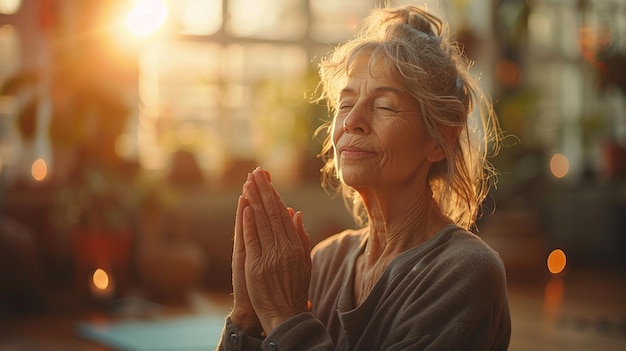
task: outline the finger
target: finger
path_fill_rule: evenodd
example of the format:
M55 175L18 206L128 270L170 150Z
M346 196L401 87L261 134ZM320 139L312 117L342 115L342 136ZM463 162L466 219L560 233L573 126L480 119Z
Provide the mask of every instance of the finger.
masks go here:
M254 181L245 183L244 188L244 194L247 198L249 202L249 208L254 212L250 215L250 219L254 220L254 223L248 223L255 226L254 231L255 235L261 236L257 240L266 245L274 242L274 236L277 235L282 236L284 229L281 223L273 223L266 213L262 203L262 200ZM248 230L252 233L252 227Z
M305 228L303 222L302 215L303 214L299 211L294 214L293 221L298 233L299 238L305 255L310 255L310 237Z
M262 249L259 238L257 232L255 216L254 210L251 206L247 206L243 211L243 241L245 246L245 250L246 256L245 262L252 262L259 261L262 254Z
M260 170L264 172L266 176L270 183L272 180L271 175L269 171L262 169Z
M237 207L235 222L234 238L233 259L233 266L237 263L241 263L240 257L245 257L245 248L242 235L243 235L243 212L245 208L249 205L247 200L244 196L239 196Z
M271 221L275 223L283 225L291 222L291 217L286 209L286 207L277 191L271 182L267 171L257 168L252 174L255 185L256 184L264 209Z
M244 193L249 200L250 204L254 211L254 217L256 221L256 231L261 245L266 249L270 249L275 248L276 244L282 242L279 246L295 247L292 241L295 235L289 235L286 233L295 232L289 212L272 185L263 170L257 169L251 174L251 182L244 185Z
M282 199L276 188L273 186L272 181L271 174L266 170L259 168L256 170L257 174L261 174L265 176L265 179L262 178L264 177L260 177L260 180L264 180L267 182L263 182L267 185L267 189L262 189L264 190L271 191L274 197L274 199L277 203L283 207L286 207L282 200ZM289 212L291 217L295 214L295 210L294 212L293 209L288 207ZM262 183L261 186L263 185Z
M269 177L267 176L267 172L259 168L252 173L253 178L258 190L265 211L272 225L275 235L281 232L284 232L289 240L297 240L294 236L290 235L293 231L292 220L292 215L283 202L278 192L271 182Z

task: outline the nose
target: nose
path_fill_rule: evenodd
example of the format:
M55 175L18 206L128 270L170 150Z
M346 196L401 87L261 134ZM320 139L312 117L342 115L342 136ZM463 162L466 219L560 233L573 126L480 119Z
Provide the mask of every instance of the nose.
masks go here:
M367 113L366 108L357 104L346 116L343 120L343 129L345 133L358 134L364 134L368 132L369 128L367 118Z

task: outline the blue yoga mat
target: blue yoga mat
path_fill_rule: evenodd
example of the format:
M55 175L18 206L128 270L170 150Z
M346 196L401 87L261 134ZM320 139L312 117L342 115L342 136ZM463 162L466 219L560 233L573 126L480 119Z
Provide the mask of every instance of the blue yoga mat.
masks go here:
M214 350L219 341L224 323L224 317L215 315L194 315L188 316L172 317L154 320L140 320L100 323L93 323L83 322L77 324L76 331L79 336L88 340L122 351L199 351Z

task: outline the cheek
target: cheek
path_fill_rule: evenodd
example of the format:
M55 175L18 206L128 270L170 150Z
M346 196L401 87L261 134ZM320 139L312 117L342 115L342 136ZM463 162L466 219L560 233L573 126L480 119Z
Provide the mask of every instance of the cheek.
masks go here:
M411 160L421 160L428 153L428 149L430 144L427 140L422 130L411 123L398 123L385 134L381 139L384 139L383 143L388 146L388 149L393 150L391 157L393 157L393 161L403 163L408 162Z
M340 137L343 133L343 128L341 123L339 119L335 118L332 127L331 132L333 144L335 147Z

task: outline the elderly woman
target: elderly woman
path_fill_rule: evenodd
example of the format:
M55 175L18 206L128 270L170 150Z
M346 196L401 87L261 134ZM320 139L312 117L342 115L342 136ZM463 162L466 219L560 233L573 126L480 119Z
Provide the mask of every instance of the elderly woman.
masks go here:
M328 132L321 155L326 162L322 170L324 184L342 192L361 229L341 232L319 243L309 255L309 238L303 226L302 215L284 205L266 170L256 169L249 175L238 203L232 266L234 306L226 322L219 350L507 350L510 336L510 322L503 264L497 253L471 232L494 172L487 161L488 152L498 150L498 125L487 100L483 99L457 46L446 38L442 21L420 8L410 6L374 10L358 37L342 45L320 63L321 98L327 101L334 118L324 127ZM478 113L469 117L476 104Z

